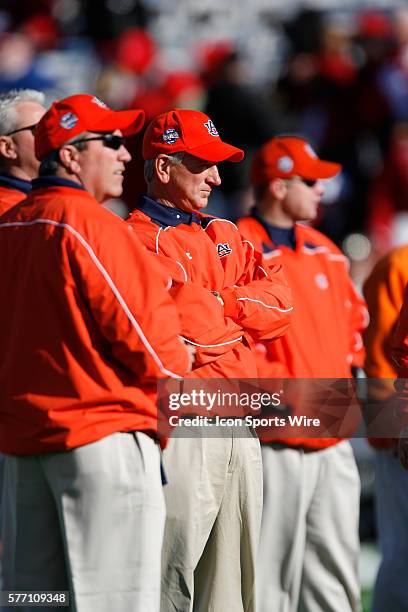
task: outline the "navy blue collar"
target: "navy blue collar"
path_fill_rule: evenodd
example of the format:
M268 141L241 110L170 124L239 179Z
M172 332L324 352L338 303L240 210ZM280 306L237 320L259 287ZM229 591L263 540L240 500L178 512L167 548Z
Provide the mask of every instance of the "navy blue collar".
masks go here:
M69 187L84 190L86 189L78 183L74 181L57 176L42 176L37 178L32 181L32 188L37 189L51 187L55 186L62 187Z
M260 214L256 207L251 208L251 216L257 220L263 227L267 233L270 239L274 246L278 247L283 245L295 251L296 245L296 241L295 228L281 228L268 223Z
M180 209L167 206L158 202L147 196L142 196L136 207L149 217L153 222L162 227L166 227L171 226L175 227L181 224L191 225L193 223L197 223L201 225L201 218L195 213L188 213Z
M0 177L0 186L23 192L24 194L28 194L31 190L32 186L31 181L26 180L17 178L10 175L2 174Z

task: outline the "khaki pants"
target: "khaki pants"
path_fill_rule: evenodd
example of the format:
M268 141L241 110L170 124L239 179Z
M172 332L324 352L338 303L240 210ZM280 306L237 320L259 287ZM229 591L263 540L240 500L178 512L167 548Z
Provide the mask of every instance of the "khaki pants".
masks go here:
M163 547L162 612L252 612L254 608L254 569L257 551L262 507L262 469L260 447L256 434L246 428L223 428L223 433L229 437L207 438L205 429L192 431L193 438L172 438L164 454L165 467L170 481L165 490L167 512L165 534Z
M3 533L4 541L3 590L70 590L71 610L77 612L158 612L160 599L160 561L165 512L160 473L160 457L158 448L152 439L141 433L117 433L90 444L71 451L33 456L6 456L3 507ZM27 612L32 608L23 607L22 611Z
M372 612L406 612L408 608L408 585L406 579L408 560L408 472L403 469L396 454L396 448L377 450L375 460L376 515L379 541L379 547L382 554L382 558L375 586L372 607Z
M360 610L360 593L358 575L359 546L358 529L360 482L350 442L345 441L320 451L306 453L300 449L263 445L262 452L264 471L264 504L260 548L257 566L257 590L258 612L356 612Z

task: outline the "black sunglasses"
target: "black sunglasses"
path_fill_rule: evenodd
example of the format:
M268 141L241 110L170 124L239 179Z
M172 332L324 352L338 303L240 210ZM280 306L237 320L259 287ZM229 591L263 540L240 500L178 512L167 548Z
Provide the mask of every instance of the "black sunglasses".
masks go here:
M301 182L311 188L315 186L317 184L318 180L316 179L306 179L299 176L295 176L297 177L293 177L293 180L296 180Z
M23 127L12 131L4 135L9 136L27 130L31 131L33 135L37 126L37 124L34 124L34 125Z
M125 140L123 136L116 135L114 134L108 133L97 137L93 137L81 139L70 143L69 144L75 145L79 143L93 141L101 140L105 146L114 150L118 150L124 144Z
M313 179L303 179L302 177L301 181L309 187L314 187L318 181L319 180Z

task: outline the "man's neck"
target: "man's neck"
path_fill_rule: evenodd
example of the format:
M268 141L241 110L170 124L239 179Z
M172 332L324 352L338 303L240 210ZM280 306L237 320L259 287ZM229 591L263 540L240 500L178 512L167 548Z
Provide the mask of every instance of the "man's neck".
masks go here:
M159 203L164 205L170 208L177 208L174 203L164 198L156 198L153 196L148 194L149 196L150 197Z
M255 206L259 214L268 224L284 229L288 229L293 228L295 224L294 220L287 215L282 209L282 203L276 200L261 200L256 202Z
M4 174L13 178L20 180L27 181L31 182L35 176L32 176L25 171L21 168L13 166L14 167L7 168L3 168L0 170L0 174Z

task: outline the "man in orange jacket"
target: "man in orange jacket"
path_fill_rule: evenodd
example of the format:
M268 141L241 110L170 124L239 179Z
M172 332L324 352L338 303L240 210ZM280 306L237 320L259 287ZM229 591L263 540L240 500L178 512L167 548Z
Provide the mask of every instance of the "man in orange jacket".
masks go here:
M382 558L375 585L372 608L373 612L381 612L388 609L398 612L403 612L408 609L408 592L403 576L407 565L408 535L408 475L399 463L397 455L397 441L389 437L383 438L371 438L370 442L376 448L375 465L376 516L379 543ZM394 393L393 379L398 375L397 363L392 358L392 341L403 301L405 288L408 281L408 246L406 245L392 251L378 262L364 283L364 294L369 309L370 321L364 335L364 342L366 350L365 371L368 378L368 394L370 400L375 400L377 405L383 403L384 409L388 414L390 407L387 402Z
M306 141L296 137L276 137L269 141L255 154L252 164L252 180L255 190L256 204L250 216L237 222L240 231L271 262L281 264L293 292L294 308L291 327L285 336L272 343L258 343L254 349L258 356L259 376L266 378L346 378L351 376L351 365L361 359L361 333L366 319L365 303L358 297L349 277L346 259L329 239L314 229L298 222L315 220L324 188L319 179L332 177L340 171L340 165L320 160ZM264 505L259 562L257 567L259 580L259 612L296 612L299 607L310 612L356 612L361 608L357 570L359 547L358 536L359 478L349 442L330 438L291 438L277 440L272 431L261 436L264 471ZM300 415L305 408L301 401L291 407Z
M140 131L144 120L142 110L114 112L93 95L76 95L54 103L35 129L35 148L42 167L28 198L3 215L0 222L1 287L0 292L0 343L4 350L0 373L0 451L5 453L3 589L12 590L70 591L70 607L78 611L159 611L160 559L165 512L161 482L156 410L152 397L157 377L180 378L189 370L189 355L177 335L180 330L177 309L166 291L164 273L123 221L102 207L99 203L121 194L125 164L131 159L122 137Z
M44 107L44 94L34 90L25 89L21 90L14 90L0 95L0 215L25 198L31 189L31 182L38 174L39 162L35 156L34 147L34 129L46 111Z
M0 94L0 215L25 198L31 189L31 180L38 175L39 161L35 158L33 129L46 111L43 105L44 101L44 94L38 91L24 89L26 90L13 90L7 93ZM0 454L0 491L2 487L2 479L3 459ZM2 545L0 539L0 555Z
M128 221L149 250L154 252L173 279L172 293L180 311L183 338L197 350L192 377L201 379L256 378L256 365L245 336L271 340L287 331L291 309L290 292L277 266L266 271L261 256L254 253L251 245L243 241L236 226L228 220L215 218L204 214L211 191L221 183L217 163L223 161L239 162L244 152L222 141L211 119L203 113L191 110L174 110L156 117L148 127L144 138L143 152L148 193L141 200ZM163 552L162 611L189 612L194 609L250 612L254 610L254 569L259 533L262 503L262 474L259 441L249 428L227 428L221 438L208 437L214 433L204 427L191 437L172 437L164 456L170 483L165 489L167 516ZM219 405L216 412L222 415L226 409Z

